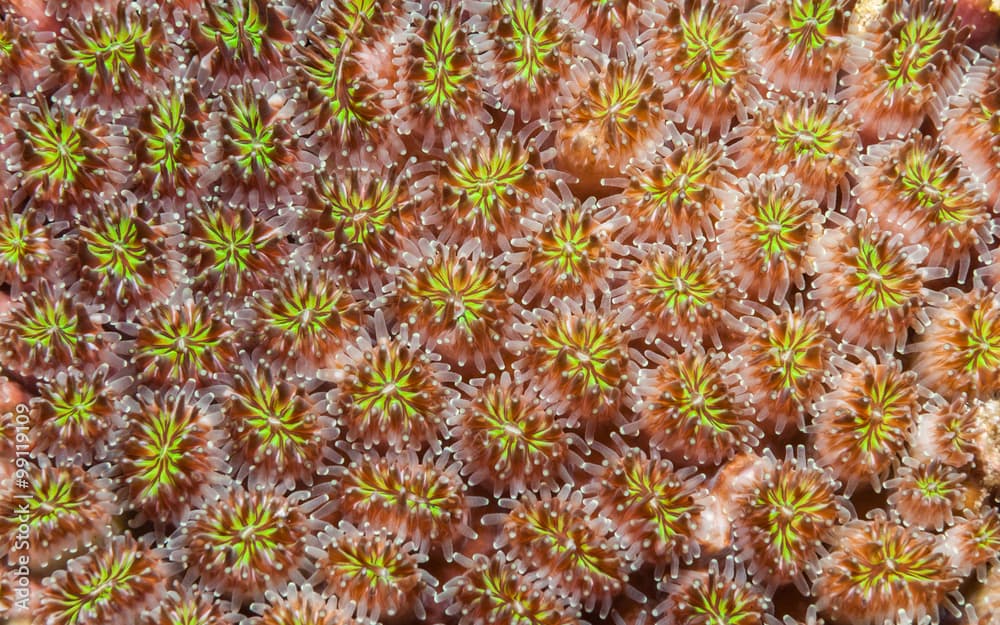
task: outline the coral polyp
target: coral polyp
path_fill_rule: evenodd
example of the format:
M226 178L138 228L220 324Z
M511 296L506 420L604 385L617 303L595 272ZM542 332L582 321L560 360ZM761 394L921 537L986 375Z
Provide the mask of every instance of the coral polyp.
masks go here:
M736 190L726 195L723 202L724 208L718 222L722 233L719 238L718 246L723 261L733 272L738 288L761 301L769 299L776 304L784 300L789 289L803 290L805 286L805 277L814 271L811 249L822 234L821 217L817 203L803 195L797 185L789 185L781 175L760 177L751 174L740 182Z
M632 220L628 232L639 243L651 240L679 245L690 244L699 239L715 240L715 225L721 209L721 194L730 182L731 172L735 167L724 142L712 140L705 133L681 134L674 132L669 144L660 146L651 155L633 160L625 169L626 178L605 180L609 186L621 183L624 187L621 193L601 201L601 205L612 204Z
M496 546L506 546L510 558L518 562L518 571L530 570L547 579L548 583L588 609L593 609L595 605L607 605L611 597L621 592L628 583L628 571L624 551L613 534L610 522L597 514L594 502L585 502L580 493L565 487L557 493L544 493L541 497L527 493L515 502L511 502L511 509L503 521L502 531Z
M1000 37L1000 0L0 0L0 457L0 621L16 625L694 625L981 625L1000 615Z
M137 542L129 533L98 546L94 546L89 553L69 562L66 569L58 571L48 578L34 617L43 625L83 625L93 622L117 623L136 616L157 599L162 590L165 568L158 554Z
M907 245L902 236L884 228L878 221L861 211L854 221L839 215L832 216L839 227L827 230L815 245L817 277L809 294L810 299L818 300L831 326L843 339L859 346L895 351L905 347L908 329L922 330L929 322L925 306L942 301L940 294L925 287L925 282L944 276L947 272L941 267L927 267L923 262L927 255L927 247Z
M939 551L938 540L934 535L907 528L881 513L868 520L857 520L845 526L838 548L823 560L815 588L820 612L828 614L839 620L844 619L867 625L881 625L905 619L937 621L940 606L948 601L948 594L957 590L960 580L949 567L946 557Z
M122 324L120 329L136 338L122 344L122 348L135 368L138 379L145 381L182 383L189 379L208 380L220 373L226 362L231 362L234 356L233 337L234 331L226 320L216 315L210 303L202 296L184 290L175 292L171 299L158 304L138 315L136 324Z
M407 616L414 613L420 619L425 615L423 601L437 581L419 567L427 558L419 554L414 544L394 536L388 531L374 528L366 524L359 528L342 521L336 528L320 534L320 548L312 547L310 551L318 566L313 581L344 602L355 605L357 613L373 620L382 617Z
M675 468L671 462L661 457L657 450L649 453L628 445L619 437L615 437L617 450L607 450L601 466L589 469L594 475L594 480L586 489L586 493L598 500L600 512L613 522L627 543L647 545L652 554L639 556L649 564L653 564L659 578L669 568L671 575L676 576L680 563L690 564L700 551L694 536L702 506L699 501L706 493L701 487L703 478L693 467Z
M733 369L741 375L751 392L758 422L769 424L780 434L789 423L804 428L808 415L812 414L814 404L825 391L825 383L833 373L832 358L835 352L835 344L827 332L824 313L815 309L807 309L800 300L794 307L786 306L778 313L763 320L752 321L753 330L734 352Z
M309 267L303 262L293 262L281 273L270 276L264 288L255 291L249 306L254 317L251 326L259 335L268 355L285 364L294 364L296 371L303 372L327 364L329 356L337 347L346 343L354 332L361 328L364 318L362 304L343 283L340 274L323 267Z
M543 584L519 572L515 564L509 561L502 551L489 558L481 554L475 554L471 560L463 561L465 572L447 583L437 600L447 602L446 614L457 616L459 625L474 625L480 623L513 624L526 619L538 625L576 625L579 621L580 611L574 605L545 588Z
M201 93L195 83L182 83L151 96L147 105L138 111L138 123L129 134L136 157L135 177L140 188L148 191L152 199L171 198L186 202L197 190L197 173L204 165L204 123L207 118L200 99Z
M411 249L403 248L394 291L389 294L388 299L400 322L407 325L412 331L428 337L428 346L461 366L472 364L481 371L485 370L488 357L499 365L505 334L515 307L508 286L496 264L487 262L478 242L474 240L459 247L438 244L422 239Z
M812 426L812 435L820 463L830 467L838 478L847 485L847 492L852 492L857 484L867 482L878 492L891 467L899 464L920 407L920 395L923 391L916 386L917 375L911 371L904 371L900 361L890 358L878 359L864 352L858 363L839 362L840 374L830 385L831 390L816 403L818 413Z
M94 104L113 109L142 103L149 87L161 82L173 62L174 51L167 39L165 27L155 4L120 1L112 11L98 6L86 20L69 20L64 34L55 41L56 54L52 65L53 72L49 80L62 88L56 94L70 96L82 104Z
M589 64L581 63L574 66L567 95L560 99L563 105L560 131L557 135L557 147L564 159L559 162L578 175L583 170L618 174L630 159L656 147L666 134L669 115L664 105L677 94L661 87L653 77L653 68L641 50L620 45L613 56Z
M198 72L199 80L209 85L213 91L240 79L245 74L275 77L282 66L282 53L292 40L290 33L285 29L283 17L267 0L203 0L203 12L195 11L190 12L190 40L200 57Z
M225 399L231 445L231 463L237 470L237 479L249 479L251 484L278 482L290 484L297 480L308 482L324 462L324 440L335 437L337 431L322 410L325 406L319 397L302 386L283 380L273 368L261 362L254 363L251 356L245 355L240 366L232 374L231 389Z
M545 210L520 220L525 235L512 241L513 252L508 256L511 279L521 293L520 301L526 305L538 300L543 304L550 298L566 297L582 292L587 300L592 300L597 293L606 292L611 281L616 276L626 249L616 241L618 232L627 223L624 219L612 218L610 209L600 209L592 199L582 203L571 196L566 186L559 184L560 197L550 196L544 202Z
M217 436L213 430L219 419L218 409L211 394L195 395L192 383L180 388L174 387L164 392L154 392L145 387L124 401L124 417L127 422L126 433L118 448L120 478L124 485L121 497L133 509L141 513L141 519L160 524L173 524L180 520L189 509L199 503L213 484L220 481L223 464Z
M215 206L194 208L188 216L187 260L192 270L194 285L200 291L221 293L227 296L240 297L263 287L265 276L278 271L279 261L287 256L279 230L247 209L230 209L218 202Z
M522 119L544 118L548 114L554 98L560 87L560 80L565 76L573 57L573 47L576 33L568 27L560 10L539 0L494 0L486 14L487 25L480 34L483 40L481 44L486 50L484 64L493 67L491 89L502 105L519 112Z
M580 443L580 439L570 432L556 405L533 396L527 385L514 383L510 372L504 372L498 377L494 375L473 382L466 390L468 398L459 402L453 424L456 441L453 445L457 458L463 462L463 473L470 474L469 481L472 486L484 482L492 485L496 496L505 489L515 496L526 490L536 490L545 485L555 485L559 479L567 480L570 469L582 463L576 451Z
M743 625L761 625L764 621L764 616L770 609L770 602L760 590L747 582L744 568L730 557L720 565L719 560L711 560L707 570L694 570L686 572L678 581L665 584L670 591L668 599L654 610L653 617L659 617L658 624L669 625L736 623Z
M536 391L555 402L568 401L572 407L572 415L586 423L589 437L597 423L609 417L613 418L624 396L628 382L634 378L634 364L623 329L626 318L612 312L606 299L599 307L591 304L584 306L567 299L551 301L555 311L538 309L529 314L530 326L521 327L522 339L509 342L509 349L518 357L515 366L517 381L531 379Z
M440 438L446 431L446 422L451 412L451 400L453 393L444 383L453 379L446 364L440 363L440 356L424 347L417 336L411 337L405 332L391 339L381 316L376 316L376 337L361 335L356 343L346 347L335 367L320 371L320 376L337 384L329 399L332 412L343 427L348 441L360 441L366 449L378 444L387 444L397 450L427 445L438 447Z
M750 419L750 401L739 375L726 371L727 354L713 350L707 351L699 346L680 353L672 349L665 349L663 354L650 351L646 354L658 368L641 371L635 390L639 400L635 408L638 419L628 427L629 431L642 431L659 448L666 452L675 453L692 462L718 464L742 450L757 445L759 432Z
M9 309L0 315L0 346L11 368L42 375L53 372L58 368L76 363L94 363L107 341L101 327L104 318L78 302L60 285L53 285L42 279L37 284L37 290L22 293Z
M751 311L744 303L746 296L738 287L731 272L725 269L719 252L714 245L698 239L693 245L661 246L640 249L639 257L641 261L632 270L629 281L615 293L615 303L633 306L637 315L639 327L643 329L646 343L651 343L657 338L674 340L685 346L705 342L721 347L723 337L740 326L739 318Z
M419 458L414 454L392 454L382 457L369 453L351 453L346 464L333 468L332 498L341 507L344 518L355 523L371 523L413 543L421 552L440 547L449 558L453 543L463 535L475 537L469 525L470 505L479 501L466 496L466 487L459 474L460 464L451 461L447 454L434 458L431 452Z
M0 499L0 535L8 539L11 545L17 540L30 540L32 557L46 563L68 551L75 551L81 547L89 547L109 533L111 516L114 512L113 497L107 489L108 482L97 475L92 475L77 467L55 467L46 462L29 470L28 488L16 495L12 490ZM8 548L3 548L8 558L12 555Z
M549 175L545 162L551 158L551 151L542 149L545 137L535 126L513 133L514 117L508 116L501 128L479 133L471 143L452 143L444 148L444 165L438 174L441 196L440 206L433 206L421 216L422 222L439 229L444 239L457 242L473 236L479 238L484 249L488 251L503 249L525 229L520 221L531 215L544 195Z
M131 381L126 377L110 378L110 366L103 364L99 366L80 369L74 367L58 372L52 379L39 385L37 401L32 405L38 427L35 440L36 449L57 459L77 457L89 462L91 458L99 460L104 459L112 431L119 426L121 420L117 403L123 390Z
M52 209L57 206L62 215L89 205L109 187L121 185L126 180L121 172L126 166L120 157L125 155L123 137L119 136L117 127L109 127L100 121L97 108L90 108L74 113L62 108L51 107L44 98L36 98L19 106L15 133L20 149L19 159L8 165L22 188Z
M686 0L679 3L665 5L665 16L649 42L650 49L655 53L660 77L679 86L680 93L675 96L671 105L684 118L687 128L727 133L735 121L743 121L761 97L759 79L751 65L745 25L736 7L727 4L697 0Z
M939 0L892 0L883 4L880 16L873 20L867 33L852 42L868 55L857 71L845 75L842 96L854 117L862 121L864 130L882 139L888 136L900 136L910 128L919 127L927 117L936 125L948 97L958 90L962 74L969 64L970 50L964 44L969 35L969 27L960 27L954 18L955 4Z
M737 510L734 515L733 530L742 560L749 562L749 574L771 588L792 582L802 591L808 591L807 576L816 572L823 545L833 543L837 523L846 521L852 516L843 498L838 493L840 484L834 479L831 472L822 468L806 455L806 447L786 448L785 459L778 459L767 451L756 476L746 490L737 497Z
M770 0L750 9L746 15L750 56L772 87L784 93L797 92L832 93L836 85L839 71L845 68L850 41L847 37L852 4L844 0Z
M459 137L455 135L462 128L476 128L490 119L483 106L486 95L482 88L478 57L470 39L471 25L461 3L425 1L413 4L419 9L412 12L406 37L400 37L397 52L399 75L395 86L402 108L394 120L399 133L422 139L421 146L425 151L437 143L447 144Z
M953 512L965 505L963 500L965 493L962 485L966 476L948 465L934 460L919 462L909 458L904 458L903 464L897 472L895 478L886 482L886 487L893 491L887 500L905 524L928 530L933 529L939 531L953 522Z
M54 244L51 228L44 220L30 205L17 210L8 200L4 200L0 208L0 279L9 284L23 283L47 270L53 258Z
M914 368L925 386L951 400L963 395L975 398L987 398L995 388L1000 371L1000 294L988 291L980 286L967 293L948 289L948 301L931 311L931 323L919 341L908 349L915 353Z
M206 588L229 596L235 605L241 605L245 599L261 599L268 588L302 577L298 570L305 563L305 538L310 531L304 514L296 503L272 489L265 488L248 492L237 485L216 492L199 508L184 519L169 543L192 577L197 576Z
M733 157L738 167L745 171L760 169L763 162L769 170L787 168L787 179L800 185L804 196L831 208L837 205L837 193L841 202L845 201L849 186L847 176L857 166L859 140L856 123L844 109L831 99L801 96L791 98L782 95L776 101L763 103L758 114L749 122L738 127L733 132Z

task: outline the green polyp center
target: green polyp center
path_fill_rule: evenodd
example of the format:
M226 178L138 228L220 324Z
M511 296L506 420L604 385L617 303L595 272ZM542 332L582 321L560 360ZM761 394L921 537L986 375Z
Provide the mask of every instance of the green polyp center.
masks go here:
M49 179L55 182L72 184L78 176L87 157L83 149L83 139L79 129L62 118L48 116L31 125L34 132L28 136L28 141L41 162L34 171L28 172L32 177Z
M547 73L546 59L557 50L561 43L560 39L555 35L556 24L552 15L538 15L530 2L514 0L510 2L504 2L502 7L504 15L510 18L513 32L509 40L513 47L512 60L509 62L513 69L513 73L530 85L537 85Z
M21 214L11 214L9 220L0 218L0 256L11 264L19 264L29 252L31 235L28 222Z
M597 94L592 106L592 116L596 119L602 120L607 125L617 127L625 126L636 113L640 105L643 95L648 93L648 85L644 84L640 76L625 68L618 71L608 72L609 80L603 81L602 86Z
M263 446L279 450L308 443L311 437L310 432L311 427L307 416L302 413L294 395L285 397L274 384L257 382L249 395L241 395L238 401L248 413L243 419L255 437L259 438Z
M713 281L701 266L687 262L668 261L655 263L650 267L650 284L646 289L658 298L664 306L674 311L705 306L712 300L716 293Z
M950 489L947 483L943 481L936 475L925 475L917 478L914 483L916 488L925 499L934 500L946 501L950 493Z
M185 419L179 419L172 412L156 411L142 426L141 434L137 437L142 441L143 455L133 460L134 465L138 469L137 478L143 482L141 497L155 497L162 488L175 483L179 477L183 477L180 465L189 449L186 440L189 433L193 428L193 424Z
M877 547L877 552L869 558L857 559L850 580L866 593L878 593L889 592L900 587L907 587L914 583L933 583L941 577L941 565L921 554L918 558L913 552L913 545L903 536L893 535L887 536L883 535L875 538L870 544Z
M826 119L816 116L811 110L789 110L776 120L774 130L779 149L785 152L790 152L796 156L805 156L813 160L820 160L835 152L844 133Z
M232 512L232 516L225 519L217 519L213 524L213 531L206 537L214 543L227 547L233 556L232 567L238 569L253 568L255 561L262 558L266 560L272 557L274 553L280 546L277 539L281 529L279 524L275 523L274 514L263 505L250 503L245 503Z
M837 15L835 4L828 0L793 0L789 6L789 40L793 45L812 50L816 50L823 47L828 41L830 28Z
M796 388L799 381L809 377L813 372L807 364L814 358L813 351L818 347L819 332L816 330L796 325L789 327L787 332L773 332L769 333L770 348L769 353L779 375L783 388L790 390Z
M713 165L713 157L706 151L695 148L686 150L676 165L669 162L659 169L660 175L654 175L644 182L642 188L657 205L669 206L676 202L691 203L706 190L706 182Z
M467 332L474 323L482 318L491 300L495 298L496 284L486 268L471 262L452 260L431 265L418 283L409 285L414 296L429 303L436 316L447 322L456 324Z
M215 8L214 12L218 19L218 25L202 25L202 31L205 36L213 40L220 36L227 48L234 50L240 48L245 40L249 43L253 52L259 53L267 35L267 15L261 13L258 9L258 4L253 0L231 0L228 4L230 10L226 10L220 6Z
M721 382L718 376L708 369L709 365L705 360L698 358L691 362L678 362L679 386L679 394L676 399L677 403L677 410L684 419L693 422L697 429L707 429L715 433L727 432L736 426L728 420L728 403L724 394L720 394Z
M553 442L546 438L547 430L529 432L525 412L511 401L512 398L495 392L486 397L482 409L477 411L477 417L485 422L485 429L490 445L497 449L501 457L506 460L519 453L544 454L550 451L554 446Z
M30 524L36 527L58 523L64 517L70 514L74 514L83 505L73 491L74 482L63 471L57 471L54 479L33 480L33 496L27 500L27 506L30 511Z
M682 33L685 55L684 67L688 71L693 71L698 79L716 86L723 86L737 73L734 64L738 54L738 41L720 16L700 10L682 19Z
M883 311L901 307L909 301L910 297L906 284L907 278L898 274L908 271L901 260L884 258L880 246L864 236L859 243L857 256L853 259L856 269L856 278L858 282L858 294L861 299L868 299L867 306L874 311Z
M121 74L129 70L136 59L139 48L146 48L152 43L152 34L148 31L143 31L140 23L129 24L127 19L125 23L117 23L111 29L105 24L100 27L95 28L96 32L86 35L72 51L72 62L83 67L87 73L93 76L99 73L99 66L116 82Z
M96 388L89 383L64 389L64 395L54 399L53 404L55 408L56 422L60 427L72 424L84 424L96 418L93 412L99 398Z
M14 42L10 35L11 34L0 29L0 56L9 56L14 48Z
M580 275L587 271L589 264L596 259L598 242L591 232L593 225L588 215L577 210L551 223L551 233L543 238L539 251L545 265L549 266L561 275L567 276Z
M340 558L334 565L338 572L351 578L360 579L372 586L385 585L394 586L398 578L406 574L401 574L399 564L402 560L396 553L383 550L378 551L374 550L366 551L359 549L353 549L349 551L345 549L339 553Z
M899 35L897 43L885 68L887 73L889 87L894 90L908 89L917 92L921 87L918 76L931 62L933 56L943 42L945 31L940 21L926 16L908 17Z
M803 225L803 214L787 203L784 198L769 195L756 202L755 226L759 243L766 255L765 262L781 258L790 252L794 252L802 243L801 236L797 236Z
M97 270L110 274L117 279L129 280L136 283L143 282L139 270L145 261L145 246L140 237L136 221L131 217L127 216L113 221L105 221L100 224L99 229L87 228L84 233L87 251L97 259Z
M632 504L641 504L647 513L653 516L656 528L656 533L661 540L668 542L679 533L678 522L692 510L692 506L686 503L676 492L676 484L671 480L661 480L656 474L650 474L639 462L627 462L623 468L623 475L625 479L625 495Z
M964 369L968 372L993 371L1000 367L1000 326L995 315L991 314L981 306L976 308L972 315L964 348L966 364Z
M59 614L66 619L66 625L86 625L93 621L91 616L98 607L107 607L113 596L127 590L132 577L132 568L135 564L137 556L133 553L129 553L121 559L99 559L95 561L96 570L88 569L88 573L78 583L79 585L71 597L66 597L59 602L64 608Z
M253 225L245 226L242 219L227 220L223 215L215 214L198 220L204 231L204 236L197 242L211 252L212 270L221 273L232 270L239 274L246 272L249 268L252 256L263 248L264 243L256 239Z
M141 348L149 355L155 357L162 357L170 361L173 370L178 373L182 367L196 362L221 342L221 338L214 335L212 325L200 319L189 320L185 318L148 327L153 337L150 345Z
M423 78L418 83L420 97L425 105L432 109L435 119L440 121L445 113L454 105L456 97L463 84L471 74L471 69L465 61L458 43L461 33L455 18L451 15L442 15L435 22L428 38L424 44Z
M279 166L277 160L280 147L278 143L275 127L263 118L257 103L251 95L247 101L236 102L231 114L232 141L238 153L237 162L247 175L256 170L271 171Z
M602 392L615 388L618 384L616 361L621 357L616 332L611 328L595 319L585 318L571 318L556 322L545 336L543 349L553 361L561 356L565 363L563 371L571 379L578 380L580 385L588 389L595 388Z
M342 306L345 300L343 292L338 289L316 288L306 282L295 282L289 292L270 308L268 319L269 324L285 333L299 337L322 337L326 334L328 326L335 324L339 319Z
M905 416L907 409L906 402L909 391L901 386L896 380L882 376L875 379L867 390L866 405L865 409L854 414L853 419L857 441L862 451L867 454L877 454L887 450L892 443L898 439L901 418Z
M829 508L828 501L802 484L790 483L788 479L779 479L772 487L767 489L756 503L767 508L768 533L782 560L790 564L798 564L802 548L812 547L807 543L814 531L814 525L824 522L824 514Z
M498 149L490 149L484 153L474 152L470 154L460 153L450 160L448 168L452 185L458 188L466 197L473 210L485 219L491 222L497 221L499 211L504 210L504 195L509 188L513 187L523 179L528 158L527 152L517 155L507 146L503 146Z
M755 622L759 619L759 613L750 596L731 583L723 582L719 580L710 580L698 587L698 591L689 604L689 609L700 616L703 620L704 625L739 625L747 620Z
M161 101L151 116L152 132L147 136L146 149L151 156L153 161L170 174L174 173L179 166L178 160L181 146L185 140L184 135L186 124L184 117L185 111L185 106L181 97L175 94L165 101Z
M390 351L385 359L376 357L364 380L358 380L353 396L353 402L358 409L367 414L391 415L398 414L406 418L414 417L420 413L419 407L426 384L421 370L413 367L411 363L402 359Z
M20 328L20 338L31 346L41 346L49 350L57 345L70 347L75 346L80 339L76 335L79 325L78 319L61 305L36 308L33 316L27 318Z
M957 186L956 181L960 179L955 174L956 165L938 153L930 154L920 149L913 149L905 156L899 182L905 195L926 210L933 211L934 218L937 223L958 224L966 223L979 213L976 202L966 201L965 196Z

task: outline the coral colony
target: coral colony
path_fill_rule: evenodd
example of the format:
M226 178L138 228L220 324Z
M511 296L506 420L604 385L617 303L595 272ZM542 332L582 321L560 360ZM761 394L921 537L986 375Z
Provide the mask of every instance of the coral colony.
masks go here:
M28 625L999 625L1000 611L1000 18L981 0L0 0L0 591L0 622Z

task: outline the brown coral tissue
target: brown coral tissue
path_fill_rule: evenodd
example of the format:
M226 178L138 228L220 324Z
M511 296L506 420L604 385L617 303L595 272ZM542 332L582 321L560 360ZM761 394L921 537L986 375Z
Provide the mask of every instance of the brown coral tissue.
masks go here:
M1000 625L1000 45L998 0L0 0L0 624L71 625Z

